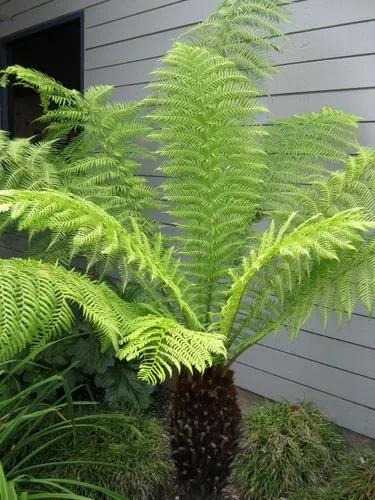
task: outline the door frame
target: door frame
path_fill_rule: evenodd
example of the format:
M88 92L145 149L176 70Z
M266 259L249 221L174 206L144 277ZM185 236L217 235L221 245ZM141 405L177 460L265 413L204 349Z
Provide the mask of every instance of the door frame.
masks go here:
M82 91L84 86L84 10L59 17L50 21L48 21L0 38L0 69L6 68L8 64L8 50L7 45L13 42L37 33L66 23L72 21L79 20L80 44L80 73L79 77L80 83L80 87L78 90ZM8 104L9 88L0 88L0 129L9 131L9 109Z

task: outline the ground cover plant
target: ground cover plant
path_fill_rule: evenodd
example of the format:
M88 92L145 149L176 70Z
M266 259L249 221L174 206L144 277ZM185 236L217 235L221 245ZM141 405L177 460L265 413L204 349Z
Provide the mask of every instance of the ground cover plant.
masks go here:
M338 499L343 500L355 499L358 500L368 500L375 497L375 450L363 450L350 453L340 466L333 480L332 485L333 490Z
M129 417L119 412L116 419L112 413L106 421L105 413L101 414L100 424L106 428L107 432L103 432L102 428L86 428L78 429L75 435L74 443L69 447L62 441L57 442L55 446L49 448L48 455L51 460L60 463L53 468L51 473L54 477L79 479L84 484L76 489L77 493L89 496L91 491L83 485L94 478L97 486L115 491L123 498L136 499L140 500L154 498L158 498L162 491L167 491L172 486L173 468L173 463L170 457L167 430L157 419L143 414L134 414ZM108 498L104 495L96 494L95 498ZM130 420L133 427L125 424Z
M6 360L30 344L34 345L70 331L77 307L97 333L102 350L113 349L118 359L139 364L139 379L154 384L179 371L170 419L172 451L181 487L188 499L208 498L223 489L238 441L240 416L230 365L246 350L269 334L285 328L294 336L314 311L319 311L325 321L331 312L349 319L358 301L372 311L375 287L374 274L374 152L356 145L357 116L330 109L261 125L257 117L266 110L257 99L265 93L262 81L274 71L266 53L274 51L286 16L284 2L265 0L225 0L210 18L187 33L170 50L153 75L152 96L139 104L109 104L111 87L93 87L82 94L68 89L40 73L16 66L2 72L1 85L27 85L41 94L45 132L38 140L12 140L4 133L1 137L2 190L0 196L4 228L30 232L32 255L44 260L1 259L1 312L0 357ZM155 155L164 180L160 189L152 189L136 172L140 162ZM148 214L150 207L172 218L175 230L172 236ZM122 292L134 280L144 291L138 300L128 301ZM74 257L86 257L87 277L78 270L67 270ZM122 287L99 281L115 271ZM154 144L148 150L146 139Z
M294 500L367 500L374 498L375 492L375 453L373 449L357 450L347 454L340 464L334 469L332 479L327 487L313 488L306 491L302 489L293 494L290 498Z
M78 386L82 389L75 392L76 396L85 398L89 395L94 400L100 403L101 407L113 410L147 410L154 401L154 386L140 380L137 376L137 364L117 360L114 349L110 348L103 352L101 351L100 344L94 333L83 323L79 321L67 337L36 354L33 364L26 364L19 369L5 389L8 396L16 395L20 389L25 388L37 378L63 373L67 384L72 389ZM23 351L17 356L20 360L25 356ZM50 399L52 403L55 394L51 393Z
M19 362L9 361L0 365L0 413L1 417L0 438L1 459L0 464L0 496L2 500L61 498L72 500L90 500L96 495L101 495L105 498L122 499L126 498L105 487L95 484L95 477L83 479L73 475L64 477L51 473L56 465L68 467L72 463L84 465L83 460L77 454L69 459L60 460L54 455L47 458L49 449L62 441L65 447L69 441L73 439L77 429L89 432L105 432L101 420L101 414L93 412L89 415L75 415L76 407L86 404L95 405L92 401L76 403L63 375L54 375L37 378L25 388L21 389L13 396L6 396L8 386L14 379L19 369L26 364L33 364L32 355ZM131 417L107 414L106 418L110 420L114 418L121 419L121 425L130 432L140 434ZM98 465L94 457L86 457L85 464ZM78 495L74 492L78 489L84 489L88 496ZM49 400L51 395L55 398L53 404Z
M319 487L327 483L330 476L341 458L345 447L343 438L333 424L329 423L317 410L300 405L293 405L285 403L275 403L262 406L248 411L244 416L242 444L233 472L233 479L244 499L265 499L286 497L297 489L305 491L313 487Z

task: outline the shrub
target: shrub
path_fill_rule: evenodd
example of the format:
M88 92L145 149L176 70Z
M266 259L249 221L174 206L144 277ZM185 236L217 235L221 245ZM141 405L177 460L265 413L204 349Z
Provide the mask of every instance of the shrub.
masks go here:
M298 487L310 487L326 481L330 470L336 463L339 458L344 446L344 441L333 425L326 420L317 410L302 406L281 403L265 405L250 411L244 416L244 432L242 450L235 465L233 476L242 494L244 499L278 498L287 494Z
M304 487L295 492L288 496L288 500L338 500L335 494L336 494L334 490L331 486L326 487L314 487L306 489Z
M124 420L129 423L129 417L119 412L116 419L112 413L107 419L105 413L100 420L95 414L97 428L77 428L74 441L69 448L64 442L59 442L56 447L49 449L57 462L62 462L53 472L54 477L68 477L78 479L85 482L94 477L96 484L104 488L110 488L126 498L139 499L154 497L162 487L166 489L171 482L173 467L169 454L169 447L166 432L160 422L155 418L139 414L133 414L133 428L124 425ZM78 488L76 493L89 494L84 488ZM76 460L82 462L77 465L67 462ZM94 498L106 498L99 495ZM81 464L87 460L88 464Z

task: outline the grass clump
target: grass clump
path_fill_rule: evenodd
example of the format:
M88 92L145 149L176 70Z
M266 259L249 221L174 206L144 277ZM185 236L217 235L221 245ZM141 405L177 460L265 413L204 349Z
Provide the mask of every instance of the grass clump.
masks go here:
M346 457L339 468L338 472L333 481L333 486L335 490L337 499L344 500L373 500L375 497L375 450L371 450L366 452L353 452Z
M118 418L106 418L105 413L97 423L97 428L76 427L75 438L71 443L69 449L64 441L48 452L53 454L56 462L80 461L80 464L68 463L60 463L53 472L54 476L67 477L84 481L94 478L97 485L109 488L126 498L135 499L143 499L154 497L162 487L166 487L170 484L173 472L173 465L169 456L169 447L165 429L158 419L140 414L130 416L118 413ZM88 494L80 488L76 493L83 494ZM98 494L95 499L104 498ZM129 418L133 424L129 427Z
M303 406L279 403L265 405L251 410L244 416L244 429L242 449L236 462L233 473L233 478L245 500L254 499L276 499L287 495L298 488L309 488L320 485L328 479L330 472L337 462L344 448L344 442L334 425L328 422L317 410Z
M306 492L302 491L297 493L290 500L372 500L375 498L375 450L368 450L360 452L356 451L348 454L338 467L334 476L329 486L325 489L312 491L310 496L306 496Z
M375 497L375 450L369 450L360 452L358 451L348 454L337 468L332 480L326 488L313 488L307 491L303 488L291 495L287 500L373 500Z

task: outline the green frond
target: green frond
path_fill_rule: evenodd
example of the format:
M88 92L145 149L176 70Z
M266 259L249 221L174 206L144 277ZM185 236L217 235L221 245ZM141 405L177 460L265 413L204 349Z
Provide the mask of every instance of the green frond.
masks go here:
M0 85L18 84L31 88L40 94L44 111L38 122L43 126L42 141L34 144L34 138L9 141L2 137L0 141L0 165L5 165L7 175L2 181L2 188L7 189L23 188L36 190L57 189L70 192L96 203L121 221L125 221L130 217L136 217L146 224L145 210L159 207L156 191L150 187L145 179L136 173L141 161L152 156L142 143L147 136L150 130L140 115L142 105L138 103L110 103L113 87L109 86L90 87L83 93L65 88L54 80L41 73L18 66L12 66L5 69L0 80ZM4 147L5 155L1 153Z
M61 176L56 161L57 150L55 141L47 141L33 142L33 138L18 138L5 141L3 152L0 158L0 164L2 172L1 185L4 189L15 189L19 188L36 190L41 189L57 189L61 188Z
M251 316L267 314L267 306L277 305L274 295L283 304L287 295L307 277L311 279L312 273L317 270L328 261L334 266L350 252L353 256L363 242L363 234L375 226L374 219L370 220L366 212L355 209L339 212L328 219L321 216L316 216L293 228L293 220L297 214L292 214L277 233L274 223L264 232L257 245L243 261L241 270L234 274L231 288L228 299L221 313L221 326L220 331L229 338L241 307L247 298ZM299 323L298 329L307 318L314 304L310 303L309 309L304 316L303 321ZM299 301L303 303L303 296ZM255 310L250 311L253 305Z
M219 6L217 11L200 24L189 30L182 38L186 42L197 46L206 48L219 54L233 61L238 68L245 72L246 76L257 82L272 74L275 70L271 61L268 57L268 53L280 50L278 43L283 37L283 32L279 25L288 21L289 16L285 7L286 2L282 0L224 0Z
M0 261L0 361L6 361L29 345L43 344L57 336L70 331L74 319L73 306L78 306L84 317L93 327L99 338L103 351L112 346L120 358L141 361L140 377L150 383L156 383L165 379L166 374L171 373L173 366L203 371L211 363L214 355L226 356L222 336L212 333L192 331L177 323L174 319L149 314L149 308L128 303L119 297L106 285L93 282L87 277L60 267L33 260L10 259ZM119 343L123 346L119 351Z
M41 96L41 104L46 112L51 102L57 105L69 105L75 103L81 94L76 90L68 89L50 77L40 72L33 69L25 68L19 65L14 65L6 68L0 72L0 86L4 87L10 84L19 85L36 91Z
M312 184L321 183L323 188L331 179L334 169L345 164L348 158L348 149L354 147L358 125L358 118L348 113L328 108L324 108L319 112L274 121L268 129L269 133L264 139L264 149L266 153L267 170L267 178L262 195L261 211L271 218L280 218L284 221L291 211L301 212L301 206L308 206L311 202L309 193ZM304 214L302 209L300 221L306 216L315 214L311 212Z
M259 157L261 153L258 145L262 130L251 121L252 116L263 110L254 99L255 90L244 75L237 71L233 63L204 49L177 43L164 60L164 66L156 70L158 80L151 85L157 95L148 102L158 104L151 117L158 127L151 137L164 145L158 153L167 159L159 169L167 176L163 186L168 212L177 221L181 234L177 241L182 255L186 256L185 266L190 279L194 280L194 295L196 306L207 325L211 314L217 313L222 291L219 281L226 276L228 267L238 257L259 203L258 192L264 173L264 167Z
M212 360L215 355L225 357L226 351L223 341L225 337L211 332L199 332L190 330L179 324L172 318L153 315L147 315L136 319L131 325L124 337L127 346L120 350L120 358L126 358L127 360L140 359L140 366L139 377L143 380L154 384L165 379L166 372L172 375L172 367L176 367L179 372L182 366L192 371L194 369L203 373L206 368L212 364Z
M302 218L318 212L330 215L338 211L353 208L358 208L362 207L372 214L375 214L375 150L363 148L359 148L353 156L348 156L344 168L330 172L329 176L318 178L310 185L309 189L304 191L303 196L298 197L299 211Z
M63 268L33 260L11 259L0 261L0 360L5 361L24 349L27 345L44 343L61 334L69 332L74 318L72 306L78 306L86 319L90 322L98 334L103 350L112 345L117 351L119 337L122 330L126 307L126 303L121 303L121 315L119 310L119 299L106 285L93 283L87 278L73 271L68 271Z
M125 262L129 269L144 273L160 293L166 293L175 301L186 320L194 329L201 326L188 302L188 286L179 269L179 261L173 258L173 249L165 249L164 240L160 234L153 240L144 233L135 220L130 220L127 228L123 226L112 216L96 205L84 199L53 191L4 191L0 192L1 211L9 214L11 220L18 221L18 230L31 230L31 235L47 232L52 232L51 244L66 242L71 258L78 255L87 255L89 267L111 256L119 260L122 266Z

